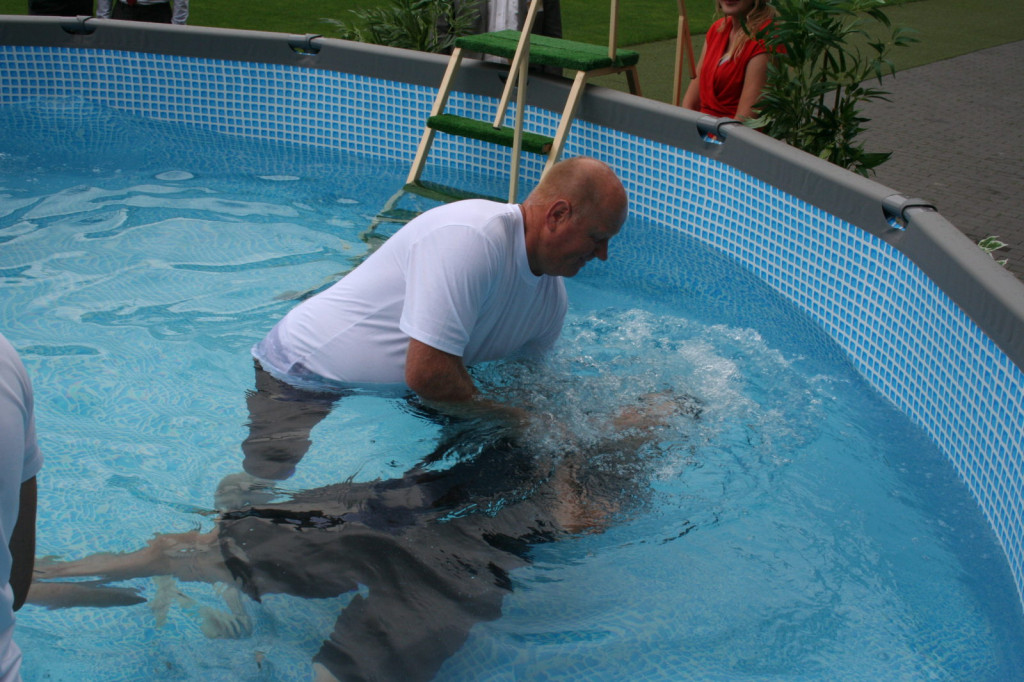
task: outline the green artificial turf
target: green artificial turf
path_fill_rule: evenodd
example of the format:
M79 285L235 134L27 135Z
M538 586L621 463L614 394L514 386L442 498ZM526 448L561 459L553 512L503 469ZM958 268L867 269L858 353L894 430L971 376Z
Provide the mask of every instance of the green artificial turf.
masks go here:
M428 118L427 125L435 130L489 142L511 148L514 143L514 129L508 126L494 128L489 120L482 120L447 114L441 114ZM547 154L552 144L552 138L534 133L524 131L522 137L522 149L535 154Z

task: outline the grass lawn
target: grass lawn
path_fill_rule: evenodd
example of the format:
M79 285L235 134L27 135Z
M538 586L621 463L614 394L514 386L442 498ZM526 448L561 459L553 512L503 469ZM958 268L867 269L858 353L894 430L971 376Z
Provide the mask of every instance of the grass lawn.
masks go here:
M195 25L304 34L315 33L329 36L334 30L323 18L346 19L350 17L348 10L386 5L386 0L259 0L191 0L189 24ZM675 0L620 0L620 44L639 44L675 37L677 9ZM599 0L562 0L563 23L566 29L566 37L587 42L607 42L609 5ZM694 30L703 33L709 24L713 9L713 0L689 0L687 7ZM27 0L0 0L0 14L27 14Z
M898 71L1009 42L1024 40L1024 2L1020 0L987 0L983 4L961 0L917 0L889 7L887 13L893 23L915 29L920 43L894 52L893 59ZM350 17L348 10L384 4L388 0L299 0L191 0L190 24L197 25L302 34L311 33L331 36L336 31L324 18L343 19ZM639 68L645 96L664 101L671 100L678 4L673 0L620 0L619 25L619 43L641 51ZM607 42L608 20L607 4L598 0L561 0L566 38L601 44ZM711 22L714 0L689 0L686 5L695 50L699 56L703 36ZM27 0L0 0L0 14L27 14ZM625 89L624 77L612 76L597 81L610 87Z

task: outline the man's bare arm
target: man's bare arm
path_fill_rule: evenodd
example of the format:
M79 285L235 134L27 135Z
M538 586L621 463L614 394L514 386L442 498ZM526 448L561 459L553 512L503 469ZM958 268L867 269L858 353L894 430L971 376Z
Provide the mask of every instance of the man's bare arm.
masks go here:
M436 402L469 402L479 393L460 357L442 351L411 338L407 352L405 372L405 379L408 386L425 400Z
M466 417L495 416L518 427L528 424L530 414L526 410L501 403L482 396L460 357L446 353L416 340L411 338L407 352L405 375L407 385L427 402L443 404L442 410Z

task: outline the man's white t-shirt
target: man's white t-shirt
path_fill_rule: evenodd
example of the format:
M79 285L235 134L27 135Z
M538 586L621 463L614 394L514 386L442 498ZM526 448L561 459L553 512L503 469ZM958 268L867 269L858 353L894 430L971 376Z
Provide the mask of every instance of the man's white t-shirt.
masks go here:
M15 619L13 609L14 594L9 582L12 560L9 548L10 539L17 520L21 484L37 475L42 465L42 456L37 444L34 420L33 394L26 372L16 352L7 340L0 334L0 681L19 680L21 652L12 639Z
M292 309L252 351L266 370L284 378L321 378L344 383L403 383L406 353L410 338L462 358L465 365L514 356L539 354L550 348L558 338L567 308L567 297L561 277L533 275L528 264L522 213L519 206L482 200L467 200L434 208L405 225L368 259L332 287Z

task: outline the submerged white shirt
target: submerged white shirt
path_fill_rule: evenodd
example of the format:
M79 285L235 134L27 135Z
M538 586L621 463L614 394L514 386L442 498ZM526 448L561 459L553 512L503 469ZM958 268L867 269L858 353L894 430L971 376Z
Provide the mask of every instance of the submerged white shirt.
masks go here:
M14 349L4 337L0 334L0 680L17 680L22 653L12 639L15 619L13 609L13 591L9 583L12 559L9 549L10 538L18 517L20 489L22 483L37 475L42 465L42 458L36 439L32 390L25 370Z
M285 379L319 377L342 383L404 383L405 359L410 337L462 359L465 365L519 355L535 355L548 350L558 338L567 308L567 297L561 277L536 276L529 270L522 213L518 206L482 200L468 200L434 208L408 223L363 263L336 284L291 310L252 351L265 369Z

